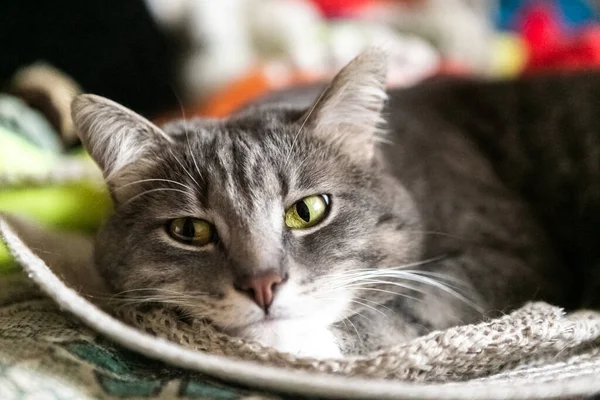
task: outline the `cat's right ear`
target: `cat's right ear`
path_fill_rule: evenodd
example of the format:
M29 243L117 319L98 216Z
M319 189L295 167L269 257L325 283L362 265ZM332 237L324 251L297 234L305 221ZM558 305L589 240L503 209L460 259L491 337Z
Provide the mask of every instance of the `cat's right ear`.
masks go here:
M108 180L116 172L125 166L139 160L151 147L172 142L172 139L159 128L143 117L121 105L105 98L94 95L84 94L76 97L71 106L72 118L77 132L86 150L101 168L104 176Z
M374 154L375 144L379 139L385 123L382 113L387 97L386 90L387 64L388 60L387 53L377 48L371 48L356 57L340 71L326 89L300 120L305 125L311 129L313 135L336 146L343 151L351 155L357 160L370 161Z

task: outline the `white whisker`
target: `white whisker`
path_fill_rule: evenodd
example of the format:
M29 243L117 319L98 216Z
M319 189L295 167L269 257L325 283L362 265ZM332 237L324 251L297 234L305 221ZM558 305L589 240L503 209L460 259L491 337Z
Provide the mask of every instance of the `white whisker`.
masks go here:
M145 179L139 180L125 184L114 189L115 190L121 190L132 185L137 184L148 182L165 182L175 184L183 187L189 190L191 190L189 186L179 182L172 180L168 179L164 179L153 178L149 179Z
M397 282L394 282L383 280L368 278L364 278L366 279L361 279L344 285L343 288L351 288L360 287L365 285L380 284L389 285L403 288L404 289L415 291L421 293L425 292L421 289L410 285Z
M352 299L354 300L349 300L354 303L359 304L364 307L366 307L376 312L377 312L385 317L387 317L383 311L379 310L372 306L368 304Z
M404 230L403 232L407 233L411 233L429 235L433 235L446 237L459 240L462 241L469 242L473 242L470 240L466 239L466 238L451 234L446 232L429 230Z
M185 194L185 195L189 195L189 193L185 191L179 189L171 188L158 188L156 189L148 190L138 194L129 199L124 203L120 206L124 206L134 201L143 195L155 192L162 191L173 191Z
M295 135L287 155L285 163L283 169L287 169L293 151L298 138L305 126L309 119L316 109L324 97L327 91L322 91L319 96L310 109L307 114Z
M190 144L189 139L188 121L186 117L185 108L184 110L183 104L179 96L175 92L174 94L178 101L181 113L182 120L183 122L184 130L186 137L186 141L188 149L196 170L196 173L201 177L201 173L195 156ZM198 183L186 170L191 179L196 183L199 190L200 186ZM182 166L182 168L186 168Z
M357 297L357 299L373 304L377 307L381 307L387 310L393 314L396 314L393 310L381 303L368 299L363 298L361 297Z
M184 293L180 291L171 289L157 287L153 288L151 287L149 288L139 288L122 291L112 295L111 297L127 296L132 293L146 292L151 293L168 294L193 299L200 296L205 296L209 294L207 292L189 291Z
M439 256L431 259L395 267L377 269L369 268L355 269L331 274L323 276L320 280L326 279L330 282L320 283L321 288L330 291L337 291L346 289L367 290L375 290L384 291L384 289L376 288L371 287L374 285L384 285L393 286L420 293L426 293L426 289L402 282L403 281L413 282L421 284L427 287L435 288L444 292L463 302L478 311L482 311L481 307L461 292L459 287L451 285L447 281L460 284L460 280L447 275L429 271L409 270L407 268L426 264L440 260L447 256ZM391 294L402 295L407 297L414 298L403 293L397 293L386 291ZM392 282L390 278L394 279Z
M331 277L337 277L352 276L354 273L359 274L366 271L391 270L395 270L415 267L424 265L436 262L441 260L447 258L447 255L442 255L428 259L405 264L395 267L379 268L381 269L373 268L361 268L343 271L325 275L321 276L324 278Z
M356 326L349 318L344 318L344 320L347 320L352 326L356 333L356 335L360 342L362 347L364 347L364 343Z
M364 288L360 288L361 291L372 291L391 294L416 301L423 301L420 298L409 295L405 293L401 293L383 289L377 288L366 287Z
M464 302L476 310L480 312L482 311L481 307L476 304L471 300L447 285L435 279L417 274L411 273L406 273L406 271L383 271L379 274L373 274L372 277L387 278L396 278L421 283L439 289L452 296Z
M176 162L180 165L183 170L190 178L195 184L199 191L201 189L201 185L198 182L190 173L187 169L181 162L177 156L173 153L171 149L169 149L170 154L171 154Z
M381 314L382 315L387 317L387 315L380 310L379 310L372 306L368 304L366 304L354 299L349 299L348 301L361 305ZM333 298L323 297L319 297L319 298L324 299L335 299Z
M367 321L367 322L372 323L372 319L369 318L365 316L361 313L353 309L349 308L348 311L350 311L352 313L351 316L356 315L362 318Z

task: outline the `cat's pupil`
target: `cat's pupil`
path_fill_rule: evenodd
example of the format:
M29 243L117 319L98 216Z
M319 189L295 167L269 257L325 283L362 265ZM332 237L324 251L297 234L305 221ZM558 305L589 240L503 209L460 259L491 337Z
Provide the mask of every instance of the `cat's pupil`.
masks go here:
M310 222L310 212L308 207L304 201L301 201L296 204L296 211L299 217L303 219L304 221L309 222Z
M193 222L191 219L187 218L184 223L182 228L182 232L181 233L183 237L188 238L194 238L195 234L195 227Z

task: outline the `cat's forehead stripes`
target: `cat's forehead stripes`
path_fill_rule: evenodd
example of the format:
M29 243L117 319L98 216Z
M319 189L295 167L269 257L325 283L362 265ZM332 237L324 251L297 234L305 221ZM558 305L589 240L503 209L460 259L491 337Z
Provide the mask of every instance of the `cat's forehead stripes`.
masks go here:
M177 139L176 149L166 153L164 162L170 166L159 170L169 179L182 179L192 188L198 191L198 197L201 207L229 215L255 216L258 211L272 209L275 204L280 204L289 180L287 174L282 173L281 166L278 160L281 156L281 148L266 137L258 137L249 132L216 126L210 127L205 126L193 131L188 129L187 133L173 132L175 127L171 127L171 132ZM184 171L179 164L183 164Z
M204 208L226 208L249 215L257 208L272 207L272 201L288 206L305 196L336 191L345 186L356 187L356 170L324 143L314 139L309 131L299 132L300 124L287 121L285 116L278 119L272 110L268 121L280 121L262 125L258 116L239 118L233 123L222 125L217 123L197 125L192 121L186 125L173 123L164 129L178 140L176 147L170 154L165 154L170 165L166 172L173 172L169 179L181 178L191 183L194 176L197 181L201 177L201 195L199 200ZM183 160L187 173L181 169L174 158Z

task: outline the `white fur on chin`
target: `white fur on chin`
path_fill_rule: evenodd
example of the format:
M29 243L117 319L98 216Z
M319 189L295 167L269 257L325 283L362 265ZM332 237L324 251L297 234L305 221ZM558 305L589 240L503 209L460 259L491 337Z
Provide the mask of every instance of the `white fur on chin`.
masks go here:
M241 330L238 334L245 339L255 341L265 346L272 347L279 351L289 353L301 357L306 357L322 359L329 358L340 358L342 355L336 339L327 327L320 324L316 324L312 321L304 319L296 319L292 320L266 321L262 323L254 324Z

